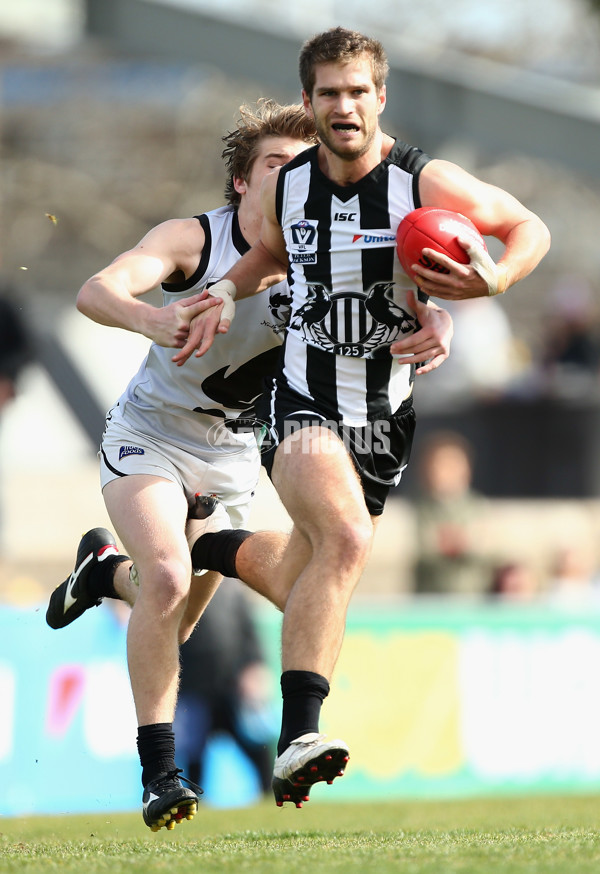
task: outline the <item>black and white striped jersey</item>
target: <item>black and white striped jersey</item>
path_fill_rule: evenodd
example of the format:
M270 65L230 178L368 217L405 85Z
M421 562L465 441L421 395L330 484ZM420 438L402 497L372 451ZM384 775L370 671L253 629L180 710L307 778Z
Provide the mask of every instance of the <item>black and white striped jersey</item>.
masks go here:
M419 174L430 158L419 149L397 141L385 160L355 184L341 187L326 177L318 167L318 146L305 150L279 171L276 201L277 216L283 230L289 257L288 282L292 291L292 308L279 375L291 388L328 409L335 409L345 423L356 426L394 413L410 392L414 367L390 356L389 344L416 329L416 315L407 305L406 292L415 286L401 268L396 252L396 230L404 215L421 205L418 190Z
M175 350L153 343L137 374L133 378L111 413L114 418L121 417L122 423L182 449L198 454L202 450L227 452L227 445L216 449L203 445L203 429L209 429L215 420L236 418L249 410L262 391L265 377L273 373L281 349L284 329L289 316L290 293L286 282L280 282L266 292L238 302L236 315L227 334L220 337L206 354L199 358L193 356L180 368L171 361ZM188 297L219 280L250 247L242 235L235 208L226 206L196 217L205 231L205 242L197 270L189 279L180 283L163 284L164 305Z

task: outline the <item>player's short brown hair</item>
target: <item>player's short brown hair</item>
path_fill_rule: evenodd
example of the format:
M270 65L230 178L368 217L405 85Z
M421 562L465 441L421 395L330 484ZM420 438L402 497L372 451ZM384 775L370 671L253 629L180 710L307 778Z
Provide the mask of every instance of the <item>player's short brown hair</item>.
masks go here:
M371 57L374 86L379 90L383 87L390 71L386 53L381 43L377 40L366 36L358 32L338 26L330 29L313 37L304 43L299 56L299 73L302 87L310 99L313 91L316 77L316 65L324 63L346 63L356 59L363 55L367 55Z
M225 188L225 196L228 203L238 207L241 195L234 189L234 178L248 180L262 139L272 136L283 136L301 140L309 144L317 144L317 138L314 123L307 115L302 104L281 105L272 99L260 98L255 106L241 105L237 128L223 136L222 140L225 144L222 155L226 165L227 177Z

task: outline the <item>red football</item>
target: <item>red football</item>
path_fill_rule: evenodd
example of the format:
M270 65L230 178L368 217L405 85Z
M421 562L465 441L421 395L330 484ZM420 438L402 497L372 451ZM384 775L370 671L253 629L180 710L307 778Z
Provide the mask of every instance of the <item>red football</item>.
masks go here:
M422 254L423 248L430 248L442 253L460 263L468 263L470 258L458 242L458 236L472 239L486 249L485 241L471 220L459 213L445 209L433 207L423 207L414 210L406 215L400 223L396 236L398 258L407 275L416 281L416 276L411 269L411 265L418 263L430 270L441 273L449 273L447 269L436 261Z

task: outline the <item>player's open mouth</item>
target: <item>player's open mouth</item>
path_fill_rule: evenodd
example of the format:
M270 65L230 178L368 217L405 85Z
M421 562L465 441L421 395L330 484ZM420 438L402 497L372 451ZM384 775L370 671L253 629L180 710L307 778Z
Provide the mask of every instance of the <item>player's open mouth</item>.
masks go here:
M358 132L359 129L357 125L350 123L334 123L332 126L334 130L342 132Z

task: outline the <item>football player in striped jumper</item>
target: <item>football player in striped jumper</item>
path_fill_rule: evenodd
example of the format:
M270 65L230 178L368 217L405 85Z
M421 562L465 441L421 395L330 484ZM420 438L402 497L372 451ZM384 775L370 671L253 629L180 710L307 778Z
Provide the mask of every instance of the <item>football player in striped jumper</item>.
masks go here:
M83 284L76 306L95 322L140 333L152 340L148 356L108 415L100 449L101 481L105 503L117 534L129 555L119 554L113 535L102 527L86 532L79 545L74 572L52 594L46 615L50 627L63 628L106 597L119 598L133 605L127 640L129 670L139 726L138 745L142 770L144 821L154 830L194 816L199 787L183 786L175 762L175 746L172 728L179 673L179 644L187 639L221 578L217 573L203 573L193 546L203 532L244 525L258 479L260 463L254 432L235 427L262 389L264 375L273 371L291 298L285 280L272 287L271 294L248 300L237 330L206 359L195 359L181 368L172 362L173 353L184 344L192 316L207 305L198 294L221 277L258 237L261 222L260 189L264 177L316 141L314 124L301 105L283 106L264 99L254 107L243 107L238 128L224 137L227 173L226 206L191 218L168 220L149 231L139 243ZM285 533L266 532L248 542L244 552L250 553L247 581L281 608L285 603L285 573L274 574L288 540ZM161 285L165 304L158 308L139 298Z
M508 193L477 179L454 164L436 159L384 133L379 122L386 103L387 58L380 42L339 26L306 41L299 56L304 109L315 122L320 141L263 182L261 205L265 214L259 240L214 290L225 303L194 320L188 340L175 359L182 363L190 354L203 355L217 333L228 330L235 300L260 292L287 273L293 297L291 316L275 377L255 410L279 441L275 449L263 454L263 461L296 529L309 545L311 558L293 582L284 613L282 640L283 721L272 785L278 802L301 802L314 782L342 775L349 753L344 741L328 739L319 733L319 715L341 647L348 604L371 550L373 531L391 486L396 485L409 458L415 422L412 398L414 377L438 365L447 351L433 340L441 312L429 299L421 314L412 282L402 271L395 248L396 229L405 214L420 206L440 207L467 214L483 234L497 237L505 247L497 265L486 252L463 241L471 262L463 265L438 255L449 271L443 275L417 266L419 295L455 300L500 293L531 272L549 248L549 233L543 222Z

